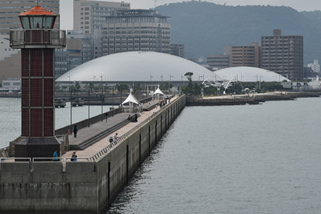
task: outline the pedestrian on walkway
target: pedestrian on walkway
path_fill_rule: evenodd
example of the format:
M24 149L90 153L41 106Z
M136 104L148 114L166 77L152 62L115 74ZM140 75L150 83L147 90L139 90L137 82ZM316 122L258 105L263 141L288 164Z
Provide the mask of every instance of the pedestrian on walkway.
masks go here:
M73 152L72 154L71 161L77 161L77 157L76 152Z
M58 161L59 159L58 160L59 155L58 157L58 152L56 149L53 154L53 158L54 156L53 161Z
M135 115L135 122L138 122L137 117L138 117L136 113Z
M106 122L107 122L108 116L108 112L105 113L106 118Z
M77 136L78 129L76 124L75 123L73 130L75 139Z

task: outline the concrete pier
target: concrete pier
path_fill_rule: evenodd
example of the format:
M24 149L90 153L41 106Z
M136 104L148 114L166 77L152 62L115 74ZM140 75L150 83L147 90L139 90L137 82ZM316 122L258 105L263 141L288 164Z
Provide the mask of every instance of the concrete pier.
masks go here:
M60 157L60 161L42 161L39 158L36 162L32 161L26 161L14 162L14 160L1 160L0 167L0 214L19 213L56 213L67 214L72 213L103 214L117 195L129 181L135 172L184 108L186 103L186 96L173 98L170 104L163 107L147 112L141 114L137 123L130 123L117 131L121 137L117 141L110 144L107 137L99 141L93 145L81 151L77 151L78 162L70 162L71 151Z

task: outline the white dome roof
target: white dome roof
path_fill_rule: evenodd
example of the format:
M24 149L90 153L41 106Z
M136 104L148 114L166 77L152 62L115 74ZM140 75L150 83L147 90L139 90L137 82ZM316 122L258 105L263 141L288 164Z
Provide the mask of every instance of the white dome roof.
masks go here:
M102 81L100 80L111 82L133 82L135 81L140 82L161 81L163 76L163 81L169 81L171 75L171 81L182 81L182 75L185 82L187 79L184 75L188 72L193 72L193 80L213 79L213 72L189 60L179 57L173 55L155 52L124 52L105 56L89 61L71 70L59 77L56 81Z
M291 81L283 76L271 71L259 68L251 67L230 67L232 68L227 68L215 71L214 74L226 80L236 79L237 80L243 82L255 82L259 81L270 82L281 82L285 80L289 82Z

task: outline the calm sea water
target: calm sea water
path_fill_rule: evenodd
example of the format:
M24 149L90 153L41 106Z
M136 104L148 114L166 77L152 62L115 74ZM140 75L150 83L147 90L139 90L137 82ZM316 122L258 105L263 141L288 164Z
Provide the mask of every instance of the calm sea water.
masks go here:
M21 135L21 99L15 98L0 98L0 148L8 146L10 141L14 140ZM67 106L64 108L55 108L55 125L56 129L69 125L72 119L72 123L78 122L88 118L88 106L76 107L72 107L72 118L70 117L71 113L70 108L70 104L71 103L67 102ZM92 117L101 114L101 106L89 106L89 116ZM103 106L103 112L108 111L111 106Z
M262 105L242 106L198 107L186 107L167 133L136 173L130 183L118 197L107 213L117 213L121 214L134 213L180 213L184 214L205 213L238 213L246 214L253 213L277 213L284 214L321 213L321 168L320 117L321 98L304 98L292 101L267 102ZM6 146L7 141L20 134L20 99L0 99L0 146ZM70 123L70 108L56 109L56 128ZM73 109L74 119L83 117L88 118L88 107L78 107ZM102 111L100 106L90 108L98 114Z
M173 213L177 214L212 213L245 213L277 213L284 214L321 213L321 168L320 117L321 98L305 98L292 101L266 102L262 105L244 106L198 107L186 107L162 140L137 172L129 184L119 196L107 213Z

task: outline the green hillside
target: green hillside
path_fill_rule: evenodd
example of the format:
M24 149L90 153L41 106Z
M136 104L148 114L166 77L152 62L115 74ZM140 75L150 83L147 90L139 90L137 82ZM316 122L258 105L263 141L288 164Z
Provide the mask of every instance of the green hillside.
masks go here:
M157 11L161 14L172 17L167 20L171 25L171 43L183 43L185 47L186 58L196 58L200 56L206 56L209 54L216 54L223 53L223 49L224 45L251 45L252 41L261 43L261 36L268 36L273 34L273 29L282 29L282 35L304 35L304 57L305 63L311 62L315 59L321 59L321 43L319 42L321 37L321 26L316 25L316 18L313 16L309 18L303 12L301 13L289 7L259 6L230 6L218 5L213 3L190 1L192 2L174 3L157 7Z

